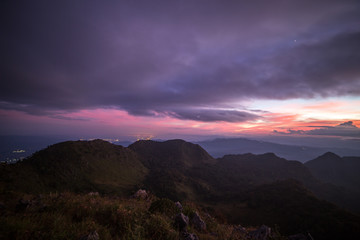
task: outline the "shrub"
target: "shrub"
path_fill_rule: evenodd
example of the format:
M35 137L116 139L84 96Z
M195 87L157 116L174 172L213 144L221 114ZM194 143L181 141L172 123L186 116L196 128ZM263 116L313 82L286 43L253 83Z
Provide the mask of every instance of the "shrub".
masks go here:
M164 199L157 200L152 203L149 209L149 212L154 213L160 213L165 215L169 217L172 217L181 211L176 206L174 202L166 198L162 198Z
M146 239L152 239L156 240L165 239L163 240L179 239L179 235L177 231L176 230L172 228L170 221L162 216L161 215L153 214L148 220L146 224Z

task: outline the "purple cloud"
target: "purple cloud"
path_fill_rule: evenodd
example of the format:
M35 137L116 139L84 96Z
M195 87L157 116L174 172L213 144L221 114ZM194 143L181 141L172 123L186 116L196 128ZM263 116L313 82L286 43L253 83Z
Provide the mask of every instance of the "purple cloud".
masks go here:
M360 19L360 7L358 1L298 1L183 1L179 2L159 1L144 2L132 1L118 1L103 3L92 1L63 1L59 2L35 1L18 4L10 1L4 4L2 16L5 20L1 23L0 108L20 110L32 114L52 115L57 111L74 111L86 108L118 108L135 115L149 116L163 114L182 119L206 121L219 121L238 122L259 118L254 112L238 111L239 102L245 99L285 99L353 95L360 96L360 44L360 32L358 26ZM214 110L204 110L203 105Z
M291 134L310 135L319 135L332 136L349 137L360 138L360 128L354 125L352 121L348 121L340 124L336 126L307 126L313 128L317 128L315 129L306 131L304 130L296 130L288 129L287 132L280 132L276 130L272 131L275 133L280 134L293 135Z
M245 112L246 111L226 110L203 109L184 109L182 110L178 110L175 112L171 112L170 115L174 117L179 119L192 120L207 122L221 121L230 122L244 122L249 120L253 120L257 119L261 117L253 113Z

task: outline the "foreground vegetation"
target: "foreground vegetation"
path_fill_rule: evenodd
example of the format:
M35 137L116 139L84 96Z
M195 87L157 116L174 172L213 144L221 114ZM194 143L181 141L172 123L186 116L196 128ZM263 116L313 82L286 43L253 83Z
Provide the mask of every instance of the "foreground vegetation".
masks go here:
M352 239L360 234L360 217L356 212L352 213L321 199L331 199L336 196L338 202L346 203L346 192L330 184L325 184L315 178L303 164L279 158L273 154L254 155L250 154L226 156L220 159L214 159L199 146L180 140L175 140L163 142L139 141L126 148L98 140L88 141L65 142L53 145L16 164L0 164L0 239L78 239L92 233L100 234L100 239L186 239L174 225L175 217L178 212L173 206L176 201L197 203L197 205L185 204L183 212L191 219L197 210L207 225L206 231L195 230L190 224L186 232L195 234L202 239L244 239L251 229L243 229L235 226L239 224L246 226L260 226L264 224L274 229L279 226L282 234L288 235L310 232L315 240ZM128 199L138 188L144 188L156 195L144 200ZM99 193L88 195L89 191Z
M154 196L149 196L145 199L133 198L124 198L105 196L101 196L97 193L77 194L67 192L63 193L52 193L44 195L12 195L2 196L0 223L0 239L79 239L95 232L99 235L99 239L180 239L179 231L174 223L174 218L180 211L173 201L166 199L160 199ZM195 234L201 239L245 239L245 234L237 231L237 226L221 223L197 206L191 203L184 203L182 212L190 218L197 212L206 223L206 230L200 232L191 224L187 226L187 231ZM282 239L277 234L275 238Z

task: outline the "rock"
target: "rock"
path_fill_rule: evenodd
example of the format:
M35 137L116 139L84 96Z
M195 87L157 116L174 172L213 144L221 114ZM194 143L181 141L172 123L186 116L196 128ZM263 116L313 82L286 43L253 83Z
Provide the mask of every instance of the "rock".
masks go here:
M89 192L88 195L91 196L99 196L99 193L97 192Z
M301 234L297 234L289 236L288 235L288 240L314 240L310 234L310 233L305 234L299 233Z
M87 235L81 237L80 240L98 240L100 239L98 233L95 231L92 232Z
M240 225L236 225L238 226L233 226L233 229L231 233L231 239L249 239L248 236L248 232L245 228Z
M271 234L271 228L267 226L263 225L258 229L256 230L251 232L248 234L250 238L250 239L255 240L268 240L270 238Z
M247 234L248 236L248 233L246 229L240 225L236 225L238 226L234 226L233 230L233 234L235 234L245 237Z
M182 231L181 234L183 240L199 240L198 236L196 234L190 233L185 230L186 231Z
M310 233L307 233L308 240L314 240Z
M180 202L176 202L175 204L178 209L182 212L183 210L183 208Z
M206 229L206 224L201 218L196 211L195 213L191 220L191 224L199 231L205 231Z
M184 213L180 213L175 216L175 227L176 227L181 231L185 230L189 223L189 221L188 217L183 214Z
M148 192L147 194L146 190L140 189L133 195L133 198L142 199L144 200L145 199L148 197Z

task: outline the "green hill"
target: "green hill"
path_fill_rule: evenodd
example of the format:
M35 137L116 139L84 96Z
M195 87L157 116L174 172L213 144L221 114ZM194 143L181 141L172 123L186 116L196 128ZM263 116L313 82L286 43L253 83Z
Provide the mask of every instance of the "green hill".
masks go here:
M55 191L72 191L79 192L96 191L107 193L125 194L137 188L143 181L147 174L148 170L139 160L137 154L130 149L119 146L101 140L87 141L73 141L58 143L36 153L29 158L16 164L1 166L1 177L0 188L2 192L7 191L17 191L33 193L39 193Z
M138 141L126 148L100 140L65 142L53 145L16 164L0 165L0 200L11 203L24 194L43 194L67 192L81 193L96 192L111 197L128 196L141 187L148 190L161 199L165 197L175 201L190 201L195 202L209 213L229 222L251 226L268 225L272 227L279 226L281 231L287 234L310 231L317 239L347 239L360 233L360 217L318 198L334 200L330 197L338 196L347 198L347 192L328 184L323 183L313 176L306 166L296 161L288 161L271 154L254 155L250 154L225 156L219 159L214 159L198 145L179 140L172 140L163 142L147 141ZM343 203L343 199L334 199Z
M145 187L160 197L167 197L174 200L186 200L201 201L205 195L209 194L211 190L211 186L198 175L194 172L199 169L204 172L216 163L216 160L210 156L207 152L198 145L183 141L184 140L170 140L165 142L147 141L138 141L128 147L137 153L138 153L140 161L149 168L149 173L144 183Z
M310 232L314 239L351 239L358 234L360 227L360 217L350 213L341 209L335 205L323 200L318 199L313 193L308 190L300 183L294 180L283 180L259 186L248 191L242 199L234 203L231 209L225 205L223 212L228 211L227 214L232 222L241 222L246 225L253 225L263 221L269 226L274 227L279 226L282 233L288 235L297 232Z

